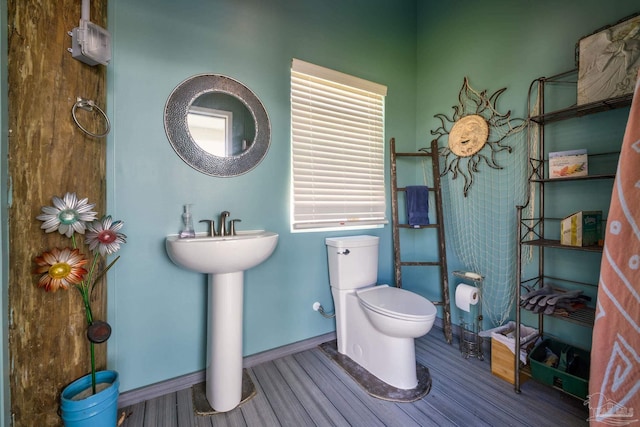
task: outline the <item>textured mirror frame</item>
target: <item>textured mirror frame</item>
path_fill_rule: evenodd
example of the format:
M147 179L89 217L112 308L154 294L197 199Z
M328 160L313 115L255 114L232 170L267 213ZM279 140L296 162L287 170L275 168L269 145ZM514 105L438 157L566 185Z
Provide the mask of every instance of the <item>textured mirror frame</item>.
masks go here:
M247 87L238 81L222 75L212 74L203 74L190 77L182 82L172 91L165 105L164 119L165 131L171 145L180 158L191 167L207 175L222 177L230 177L244 174L257 166L265 156L269 148L271 135L269 118L263 105L256 95ZM223 93L236 97L244 103L252 114L255 124L255 138L249 148L239 155L227 157L216 156L203 150L193 139L187 125L187 115L190 107L198 97L210 93Z

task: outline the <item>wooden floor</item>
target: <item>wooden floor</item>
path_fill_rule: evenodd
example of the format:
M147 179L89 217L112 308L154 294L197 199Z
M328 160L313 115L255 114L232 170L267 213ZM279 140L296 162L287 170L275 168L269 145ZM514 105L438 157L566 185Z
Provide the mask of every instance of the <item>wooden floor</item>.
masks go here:
M457 344L449 345L444 341L442 333L434 328L428 335L416 340L417 361L429 369L432 379L432 390L422 399L412 403L396 403L373 398L364 391L336 364L317 348L254 366L248 370L257 390L257 395L239 407L229 412L208 416L194 415L191 388L120 409L128 414L123 427L147 427L274 426L510 426L587 426L588 411L581 401L532 380L526 382L521 386L522 394L515 394L512 386L490 373L490 360L466 359L460 355Z

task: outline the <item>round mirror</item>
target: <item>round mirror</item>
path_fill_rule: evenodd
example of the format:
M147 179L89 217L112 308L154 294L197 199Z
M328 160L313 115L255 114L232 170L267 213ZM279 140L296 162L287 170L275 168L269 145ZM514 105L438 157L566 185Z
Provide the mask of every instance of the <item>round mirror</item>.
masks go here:
M194 76L182 82L173 90L166 103L164 121L166 134L176 153L189 165L195 169L208 175L226 177L240 175L254 168L265 156L270 143L270 124L265 108L255 94L240 82L225 76L212 74Z

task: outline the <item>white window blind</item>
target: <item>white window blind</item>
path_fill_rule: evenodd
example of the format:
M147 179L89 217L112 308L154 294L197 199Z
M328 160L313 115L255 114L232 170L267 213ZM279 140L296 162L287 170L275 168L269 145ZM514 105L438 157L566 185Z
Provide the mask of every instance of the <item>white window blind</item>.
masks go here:
M385 86L294 59L292 64L291 79L292 147L292 229L300 229L378 225L388 223L385 216L386 206L384 174L384 98L387 92Z

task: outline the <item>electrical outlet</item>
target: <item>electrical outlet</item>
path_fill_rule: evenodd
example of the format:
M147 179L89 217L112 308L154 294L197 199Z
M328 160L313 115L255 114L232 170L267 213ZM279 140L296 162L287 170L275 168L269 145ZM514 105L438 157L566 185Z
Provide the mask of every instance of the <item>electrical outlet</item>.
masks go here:
M111 37L108 31L89 21L85 20L80 20L80 26L75 28L69 33L72 38L72 47L68 49L71 53L73 58L92 66L99 64L107 65L111 59Z

